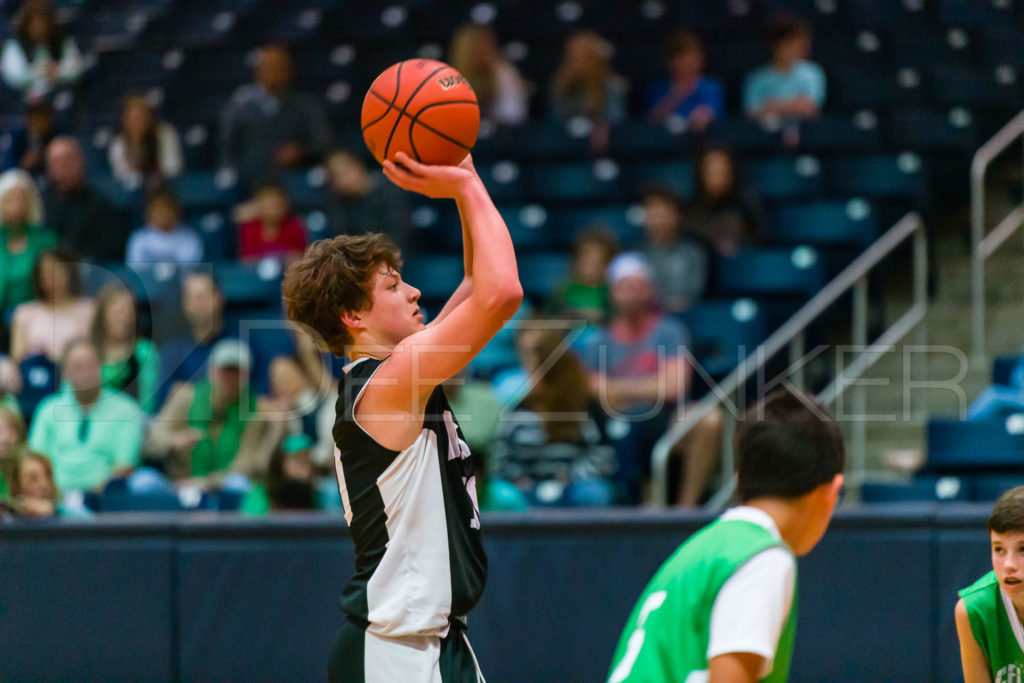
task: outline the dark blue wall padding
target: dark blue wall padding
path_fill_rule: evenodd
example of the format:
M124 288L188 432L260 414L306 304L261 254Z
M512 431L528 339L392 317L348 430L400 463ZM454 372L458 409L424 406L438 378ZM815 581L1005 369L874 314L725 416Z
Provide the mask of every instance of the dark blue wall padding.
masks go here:
M324 680L326 656L342 619L337 598L353 567L353 552L344 523L337 517L299 514L255 520L207 513L107 514L90 523L62 522L0 525L0 675L5 680ZM919 503L862 507L839 513L819 548L799 562L799 617L792 681L897 681L960 680L958 650L952 616L957 592L991 568L985 525L990 505ZM649 578L678 545L710 518L699 515L622 510L548 510L524 515L484 515L490 577L482 602L469 616L469 636L489 682L602 681L625 620Z
M175 545L172 526L153 522L134 528L123 521L116 525L77 524L0 526L0 676L4 681L169 680L175 677L175 645L176 615L173 610Z

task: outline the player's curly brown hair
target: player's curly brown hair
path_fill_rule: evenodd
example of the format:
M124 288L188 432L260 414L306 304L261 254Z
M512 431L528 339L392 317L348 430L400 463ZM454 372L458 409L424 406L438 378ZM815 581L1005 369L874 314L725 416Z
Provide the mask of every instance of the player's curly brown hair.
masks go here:
M287 316L293 322L307 326L319 334L313 336L318 347L340 356L345 356L345 348L353 342L350 331L341 319L342 313L369 309L373 302L367 287L378 267L383 264L400 271L402 263L399 249L387 235L379 233L366 233L362 235L345 235L317 241L308 248L303 257L293 262L286 270L282 285L282 293Z

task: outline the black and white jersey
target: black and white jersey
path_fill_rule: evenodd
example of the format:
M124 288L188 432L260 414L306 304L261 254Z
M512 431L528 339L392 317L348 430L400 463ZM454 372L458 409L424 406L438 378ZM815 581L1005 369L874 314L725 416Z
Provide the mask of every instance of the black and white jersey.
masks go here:
M368 623L366 631L388 637L419 635L447 636L450 618L464 617L479 601L486 579L486 556L483 549L471 454L440 385L429 396L422 430L414 443L400 452L380 446L356 421L353 413L364 388L383 361L364 357L348 365L340 381L333 436L336 444L335 461L341 497L356 551L356 571L340 599L345 613Z

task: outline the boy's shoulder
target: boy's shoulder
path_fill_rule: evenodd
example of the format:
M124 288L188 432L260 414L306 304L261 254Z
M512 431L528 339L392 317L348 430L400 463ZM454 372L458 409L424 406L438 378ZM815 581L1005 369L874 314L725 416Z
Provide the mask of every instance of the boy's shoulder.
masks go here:
M959 596L966 599L991 591L998 586L998 579L994 571L990 571L981 577L971 585L958 591Z

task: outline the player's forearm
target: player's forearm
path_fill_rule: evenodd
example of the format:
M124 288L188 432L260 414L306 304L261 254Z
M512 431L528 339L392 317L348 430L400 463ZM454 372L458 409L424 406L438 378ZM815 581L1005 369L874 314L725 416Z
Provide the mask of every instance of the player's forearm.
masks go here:
M514 313L522 299L522 289L519 279L513 244L506 225L487 193L481 181L475 178L466 183L456 201L464 228L464 236L468 235L467 248L470 252L466 259L470 266L467 272L473 276L473 290L470 296L481 302L484 307Z

